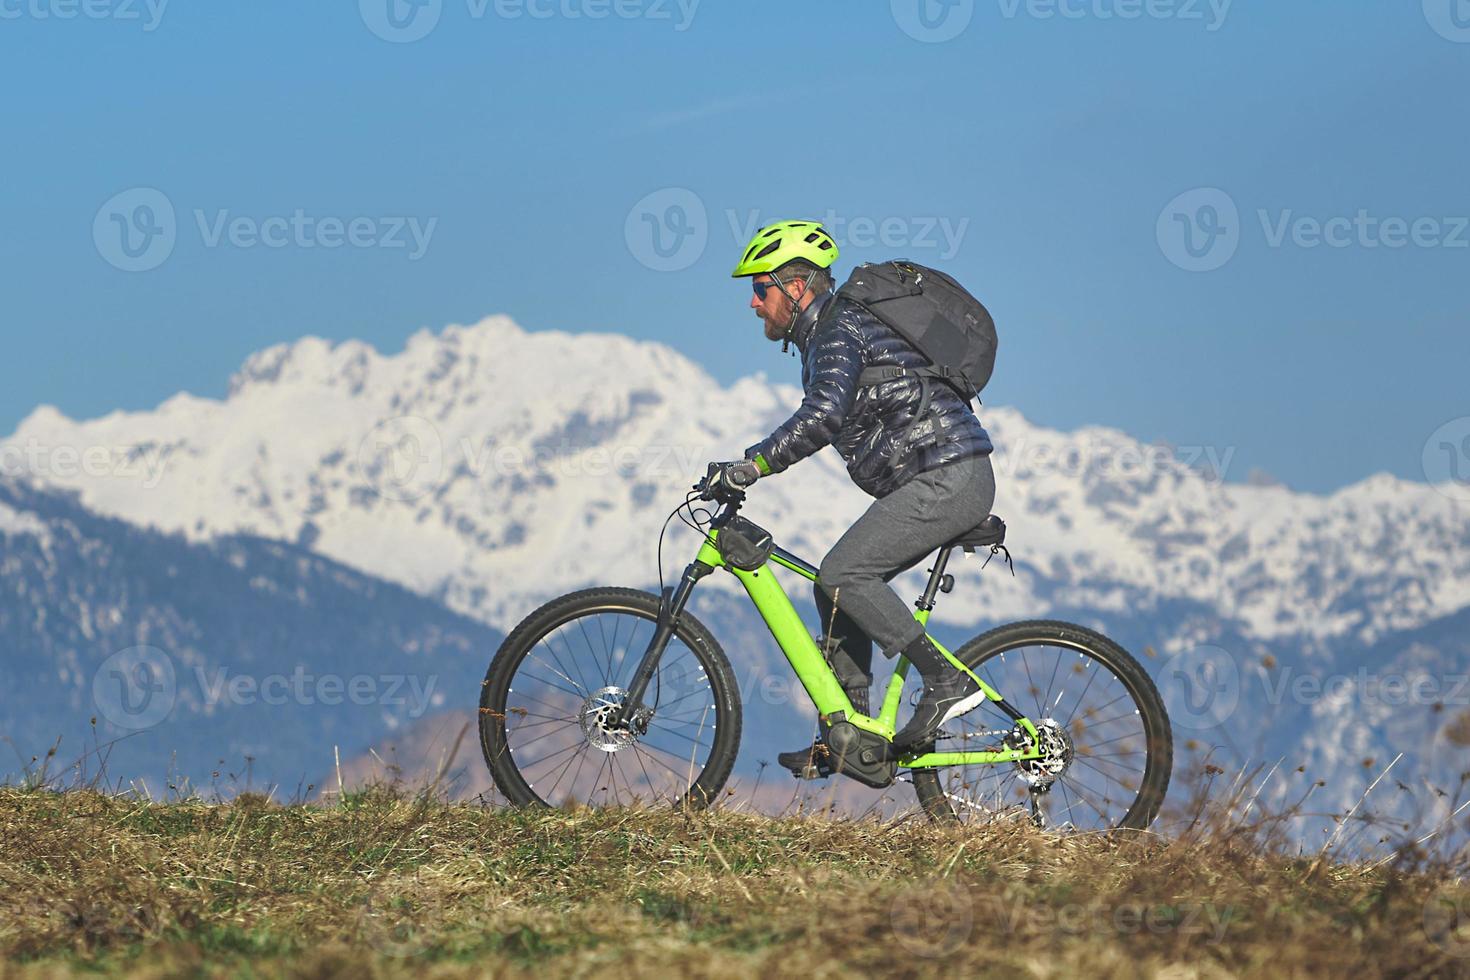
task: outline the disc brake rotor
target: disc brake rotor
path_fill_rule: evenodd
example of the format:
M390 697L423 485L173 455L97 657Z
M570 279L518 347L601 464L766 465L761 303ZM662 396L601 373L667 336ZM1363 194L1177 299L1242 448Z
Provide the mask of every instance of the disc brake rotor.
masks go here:
M597 690L586 698L578 714L578 720L584 736L593 747L603 752L614 753L636 742L639 734L626 722L620 726L613 726L611 719L623 702L626 692L622 687L609 686Z
M1072 739L1063 726L1052 719L1045 719L1037 724L1042 754L1036 758L1017 760L1014 764L1022 780L1035 790L1044 790L1063 774L1071 764L1075 755L1075 747ZM1029 743L1029 735L1018 727L1006 738L1007 745L1022 746Z

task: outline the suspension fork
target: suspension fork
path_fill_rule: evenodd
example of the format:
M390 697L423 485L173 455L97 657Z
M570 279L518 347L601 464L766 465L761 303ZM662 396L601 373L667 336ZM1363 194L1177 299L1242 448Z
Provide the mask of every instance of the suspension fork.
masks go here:
M696 583L714 571L714 567L700 560L695 560L688 565L678 585L663 589L655 632L634 674L620 706L610 719L612 727L623 726L631 717L645 724L652 711L642 704L642 698L652 678Z

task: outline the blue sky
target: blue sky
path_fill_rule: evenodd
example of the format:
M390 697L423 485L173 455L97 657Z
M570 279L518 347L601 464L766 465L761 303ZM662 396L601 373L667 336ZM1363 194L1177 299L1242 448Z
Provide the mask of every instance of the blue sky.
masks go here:
M1380 3L1158 0L912 0L804 3L620 0L391 0L328 3L164 4L151 0L0 0L0 122L7 146L0 192L0 315L10 367L0 397L0 433L44 401L78 417L152 406L180 389L217 397L250 351L307 334L362 338L391 353L415 330L507 312L528 328L620 332L673 344L725 381L759 370L794 382L798 367L762 340L743 285L727 275L752 220L834 215L846 267L899 253L950 270L991 306L1002 333L1001 361L986 397L1050 426L1111 425L1144 439L1233 451L1230 480L1260 467L1300 490L1329 491L1381 470L1422 480L1425 441L1446 422L1470 414L1463 375L1470 356L1470 188L1464 94L1470 87L1470 2ZM174 213L170 236L142 237L167 219L138 188L155 189ZM119 251L125 229L140 254Z

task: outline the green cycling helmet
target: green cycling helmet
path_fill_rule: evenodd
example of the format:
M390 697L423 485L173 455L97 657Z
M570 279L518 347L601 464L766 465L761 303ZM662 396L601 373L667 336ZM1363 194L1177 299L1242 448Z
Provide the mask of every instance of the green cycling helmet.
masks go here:
M838 257L839 250L832 236L818 223L813 221L791 220L773 223L759 230L744 250L741 260L731 275L737 278L772 272L788 262L799 259L807 261L820 268L830 267Z

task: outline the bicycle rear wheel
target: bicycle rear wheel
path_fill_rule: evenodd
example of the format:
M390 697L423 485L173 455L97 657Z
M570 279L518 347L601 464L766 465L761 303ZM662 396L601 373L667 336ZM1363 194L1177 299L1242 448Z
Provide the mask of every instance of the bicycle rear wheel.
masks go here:
M725 784L735 761L741 728L740 700L728 661L707 629L685 611L642 701L656 709L645 729L612 725L612 718L653 634L660 606L659 597L636 590L604 588L572 593L547 603L516 627L493 658L482 688L479 723L483 753L496 785L512 804L521 806L624 805L667 802L701 808L713 801Z
M1084 831L1148 827L1157 816L1166 792L1172 765L1172 742L1166 710L1151 679L1133 657L1106 636L1080 626L1056 621L1029 621L1003 626L975 638L955 652L963 662L1038 726L1047 753L1040 759L1011 764L915 770L911 776L920 803L933 820L975 822L1015 813L1051 829ZM945 726L936 745L937 751L991 751L1023 745L1029 738L992 702L987 703Z

